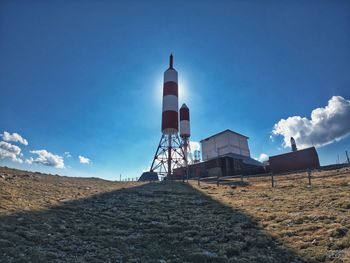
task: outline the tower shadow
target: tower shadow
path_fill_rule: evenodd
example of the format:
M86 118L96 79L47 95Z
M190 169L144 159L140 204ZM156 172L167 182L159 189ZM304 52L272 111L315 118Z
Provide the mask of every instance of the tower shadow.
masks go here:
M145 184L140 186L99 194L89 198L70 201L46 210L36 211L27 211L0 217L0 262L306 262L258 227L254 219L243 213L222 204L201 193L187 184L172 182L163 182Z

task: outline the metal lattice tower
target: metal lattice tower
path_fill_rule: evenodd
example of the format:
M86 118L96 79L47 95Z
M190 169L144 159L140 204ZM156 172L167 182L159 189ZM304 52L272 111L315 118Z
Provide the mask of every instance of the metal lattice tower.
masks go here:
M161 138L154 157L153 160L150 171L153 172L157 172L159 176L163 178L166 177L171 178L173 169L183 167L185 164L185 154L182 146L182 142L177 134L162 134Z

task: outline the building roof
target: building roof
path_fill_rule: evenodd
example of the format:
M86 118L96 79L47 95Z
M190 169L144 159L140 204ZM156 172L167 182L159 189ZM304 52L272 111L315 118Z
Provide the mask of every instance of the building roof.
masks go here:
M218 157L216 158L225 157L230 157L235 159L239 159L243 161L243 163L244 163L257 166L264 166L264 164L250 157L237 154L233 153L229 153Z
M246 136L239 133L233 131L229 129L227 129L211 136L201 140L200 142L205 141L217 136L227 132L234 133L232 134L238 135L247 139L248 139L250 138Z
M212 160L221 158L226 157L228 157L239 160L242 160L243 163L251 165L260 166L265 166L264 164L250 157L237 154L233 153L230 153L219 156L216 156L207 160L199 162L198 164L201 164Z

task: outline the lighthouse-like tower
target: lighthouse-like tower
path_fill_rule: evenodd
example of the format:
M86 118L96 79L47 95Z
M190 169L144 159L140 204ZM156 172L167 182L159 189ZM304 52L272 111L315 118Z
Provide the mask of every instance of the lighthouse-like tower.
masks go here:
M188 181L189 172L188 169L189 158L191 158L191 151L189 142L190 134L190 113L189 109L185 103L184 103L180 109L180 136L182 140L182 144L184 155L184 165L186 169L186 175Z
M173 55L170 55L169 68L164 73L163 93L162 114L162 120L161 129L162 135L153 160L150 170L150 172L157 172L159 176L171 178L173 169L183 166L186 158L178 132L179 121L178 98L178 74L173 65Z
M164 73L163 95L162 116L162 133L167 135L172 134L178 134L178 75L177 71L173 67L173 54L170 55L169 67Z
M189 109L185 103L184 103L180 109L180 136L182 140L183 145L183 149L185 156L185 161L187 167L188 163L191 151L190 148L189 139L191 134L190 131L190 113Z

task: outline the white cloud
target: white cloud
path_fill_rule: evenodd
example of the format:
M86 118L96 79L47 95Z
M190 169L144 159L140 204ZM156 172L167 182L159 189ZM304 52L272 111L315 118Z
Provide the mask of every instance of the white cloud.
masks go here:
M34 159L31 157L30 158L25 160L25 163L28 164L32 164Z
M21 152L21 150L18 146L10 144L10 143L2 141L0 141L0 158L3 159L9 159L15 162L23 163L23 160L18 156L23 156Z
M64 156L68 158L69 158L73 156L69 153L71 152L64 152Z
M79 162L83 164L90 164L91 162L92 161L88 158L83 156L78 156L79 158Z
M200 142L192 141L189 142L190 146L191 154L190 158L193 160L195 159L195 151L199 151L201 150L201 146Z
M56 155L45 150L34 150L29 152L38 155L37 158L31 158L26 160L26 163L30 163L28 164L35 163L39 163L48 166L59 168L65 168L64 164L64 160L62 156Z
M197 150L200 151L200 143L195 141L190 141L190 148L192 153Z
M28 141L22 137L22 136L17 133L12 133L12 134L6 131L5 130L3 134L1 134L1 135L4 141L9 142L18 142L25 145L28 145Z
M298 148L302 148L309 147L313 145L317 147L323 146L342 139L350 135L350 101L340 96L334 96L328 101L328 105L323 108L317 108L312 111L311 116L311 120L305 117L297 116L288 117L287 119L282 119L277 123L274 126L272 133L275 135L282 135L284 139L283 147L290 147L290 138L294 137Z
M267 161L269 158L269 156L267 154L263 153L262 152L258 158L253 158L261 162Z

